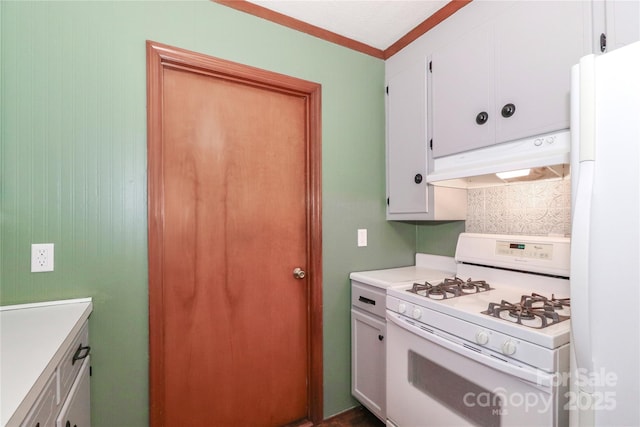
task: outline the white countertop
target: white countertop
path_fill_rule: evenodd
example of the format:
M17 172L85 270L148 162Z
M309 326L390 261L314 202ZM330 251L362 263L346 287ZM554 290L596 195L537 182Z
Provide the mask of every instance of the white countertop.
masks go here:
M452 257L448 257L418 253L416 256L416 264L412 266L356 272L350 273L350 279L381 288L386 288L408 282L421 281L429 281L438 282L446 277L450 277L454 275L456 270L456 265L455 261Z
M77 299L7 306L0 307L0 425L5 426L21 422L37 398L40 390L53 373L64 354L65 348L69 346L92 311L92 298Z

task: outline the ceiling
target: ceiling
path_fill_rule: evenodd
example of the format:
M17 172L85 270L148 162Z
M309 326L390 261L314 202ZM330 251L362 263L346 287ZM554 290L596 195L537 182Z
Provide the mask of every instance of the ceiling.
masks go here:
M251 2L280 13L381 50L385 50L448 3L448 0L310 0L248 0Z
M379 58L387 59L417 38L472 1L473 0L212 0L215 2L289 27Z

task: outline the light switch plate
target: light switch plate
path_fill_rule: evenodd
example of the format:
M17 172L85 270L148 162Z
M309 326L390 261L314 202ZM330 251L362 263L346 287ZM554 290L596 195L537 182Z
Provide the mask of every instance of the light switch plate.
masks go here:
M366 247L367 245L367 229L358 229L357 234L357 243L358 247Z
M32 244L31 251L31 272L47 272L54 271L54 243L48 243L46 244Z

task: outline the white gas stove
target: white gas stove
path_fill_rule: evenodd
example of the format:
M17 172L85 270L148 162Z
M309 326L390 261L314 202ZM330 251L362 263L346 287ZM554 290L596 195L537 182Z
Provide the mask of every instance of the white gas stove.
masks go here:
M459 238L455 259L457 264L455 274L432 281L417 281L387 287L388 355L387 396L389 425L421 425L429 409L435 425L522 425L561 425L567 418L563 406L565 385L561 381L569 366L570 309L569 292L569 238L493 235L462 233ZM499 388L511 384L508 392L537 401L537 405L527 408L509 401L509 397L501 394ZM468 401L469 392L476 398L481 390L495 397L490 408ZM399 395L408 396L416 404L409 407ZM431 377L440 378L431 384Z

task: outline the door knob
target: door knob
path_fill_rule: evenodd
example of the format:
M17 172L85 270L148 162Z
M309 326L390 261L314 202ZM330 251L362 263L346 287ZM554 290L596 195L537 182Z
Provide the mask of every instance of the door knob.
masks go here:
M293 274L294 278L298 279L302 279L304 278L306 274L305 271L298 267L294 269Z

